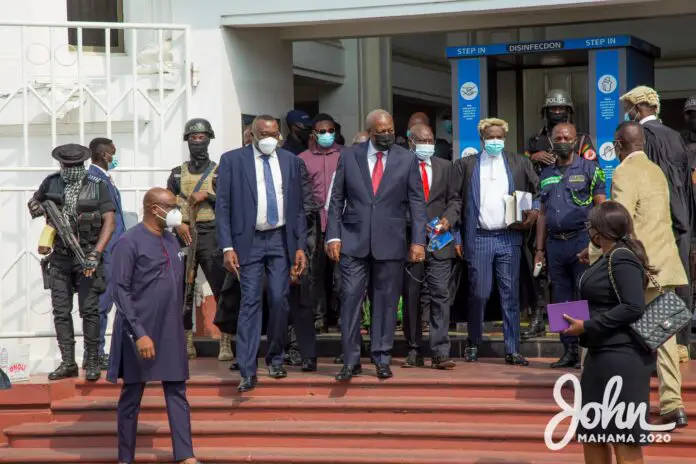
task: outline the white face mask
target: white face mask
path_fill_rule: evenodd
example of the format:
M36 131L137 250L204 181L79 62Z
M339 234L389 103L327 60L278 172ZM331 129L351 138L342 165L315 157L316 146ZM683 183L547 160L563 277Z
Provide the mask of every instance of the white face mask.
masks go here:
M165 211L162 207L158 206L159 209L166 213L165 219L158 215L157 217L165 221L167 227L174 228L179 227L182 223L182 215L181 211L177 208L173 209L168 212Z
M258 141L258 148L263 154L268 155L272 154L276 150L278 143L278 139L271 137L267 137Z
M435 151L435 145L431 144L415 144L414 152L420 160L425 161L429 160L433 155Z

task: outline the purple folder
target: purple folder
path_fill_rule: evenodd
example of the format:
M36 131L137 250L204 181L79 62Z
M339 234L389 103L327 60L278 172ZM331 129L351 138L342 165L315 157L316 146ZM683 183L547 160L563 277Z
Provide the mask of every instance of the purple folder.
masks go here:
M574 319L583 320L589 320L589 310L587 301L583 300L577 301L553 304L549 304L547 308L550 330L552 332L560 333L569 327L569 323L564 319L563 315L566 314Z

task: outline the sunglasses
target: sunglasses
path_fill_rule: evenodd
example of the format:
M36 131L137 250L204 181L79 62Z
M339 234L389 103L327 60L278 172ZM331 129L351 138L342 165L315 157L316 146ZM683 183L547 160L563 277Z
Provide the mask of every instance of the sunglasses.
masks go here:
M313 131L317 134L322 135L329 133L330 134L334 134L335 132L335 128L329 128L331 129L325 129L317 130Z

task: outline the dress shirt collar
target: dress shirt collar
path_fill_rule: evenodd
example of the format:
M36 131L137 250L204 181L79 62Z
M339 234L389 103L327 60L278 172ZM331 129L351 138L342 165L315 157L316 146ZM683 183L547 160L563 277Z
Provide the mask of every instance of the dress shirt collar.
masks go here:
M253 149L255 158L260 158L265 155L256 147L256 146L252 144ZM270 155L271 158L273 158L277 156L275 149Z
M504 153L502 153L498 155L491 155L487 153L485 149L481 152L483 160L484 159L486 159L490 161L494 161L501 160L504 155Z
M657 120L657 116L655 115L650 115L640 120L639 122L641 125L653 120Z
M431 157L424 160L420 158L417 158L419 163L419 165L424 162L427 166L432 166L432 157Z
M110 173L106 170L105 170L95 163L90 164L95 167L95 168L99 170L105 175L108 177L110 177Z

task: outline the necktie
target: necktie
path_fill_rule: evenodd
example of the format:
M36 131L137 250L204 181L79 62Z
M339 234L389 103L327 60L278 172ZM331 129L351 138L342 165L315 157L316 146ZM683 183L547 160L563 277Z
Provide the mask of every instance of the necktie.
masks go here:
M425 200L428 201L429 197L429 181L427 172L426 167L426 163L423 161L420 162L421 173L424 191Z
M383 156L383 152L377 152L376 155L377 160L375 165L373 169L372 178L373 193L376 195L378 189L384 172L383 164L382 160Z
M264 179L267 203L267 221L271 226L275 226L279 222L277 199L274 184L270 163L270 155L262 155L261 157L263 161L264 173Z

